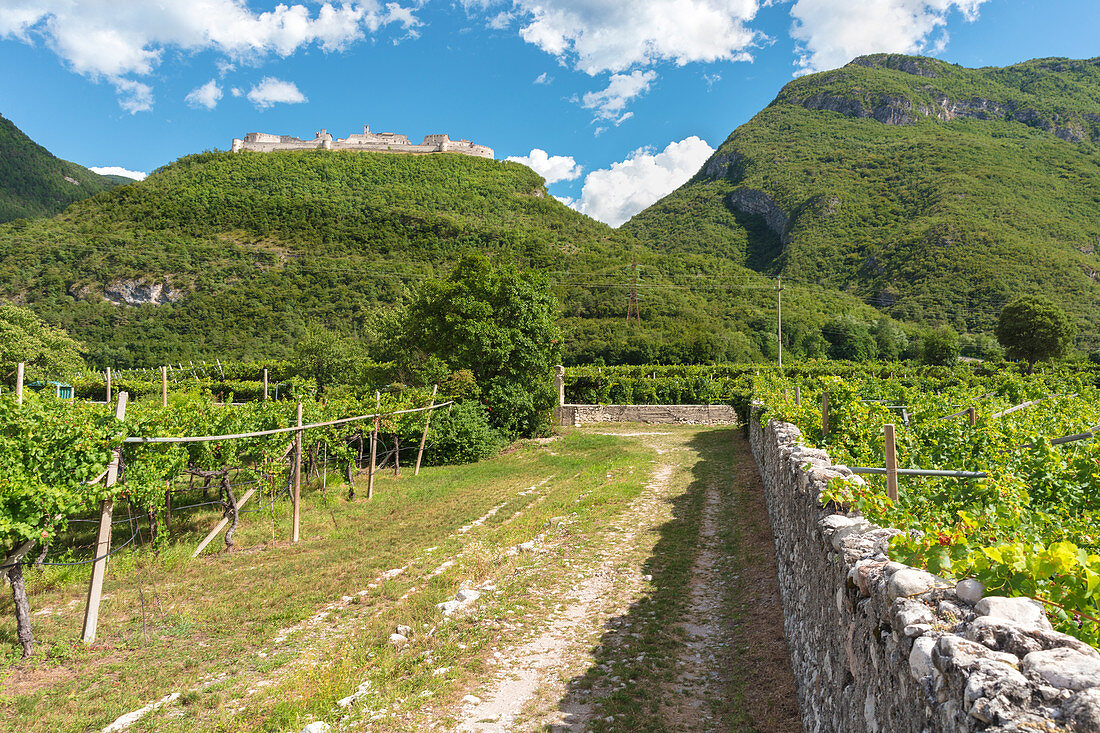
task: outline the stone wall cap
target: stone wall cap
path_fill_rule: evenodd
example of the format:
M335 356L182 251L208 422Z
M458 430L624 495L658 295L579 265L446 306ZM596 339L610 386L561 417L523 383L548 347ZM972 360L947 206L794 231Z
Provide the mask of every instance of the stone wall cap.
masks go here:
M1048 630L1053 629L1040 602L1030 598L1020 597L987 596L978 601L975 605L975 610L978 615L1004 619L1025 625L1032 625Z
M1059 648L1032 652L1023 659L1023 668L1025 672L1033 673L1052 686L1063 689L1081 690L1100 686L1100 660L1069 648Z

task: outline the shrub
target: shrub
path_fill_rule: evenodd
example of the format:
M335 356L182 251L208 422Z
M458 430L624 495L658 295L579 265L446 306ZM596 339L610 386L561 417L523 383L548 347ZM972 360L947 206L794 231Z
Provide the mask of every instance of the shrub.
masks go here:
M434 464L474 462L491 457L500 451L504 444L501 434L491 426L487 409L477 401L467 401L454 404L449 411L439 413L432 420L430 430L431 450L424 455Z

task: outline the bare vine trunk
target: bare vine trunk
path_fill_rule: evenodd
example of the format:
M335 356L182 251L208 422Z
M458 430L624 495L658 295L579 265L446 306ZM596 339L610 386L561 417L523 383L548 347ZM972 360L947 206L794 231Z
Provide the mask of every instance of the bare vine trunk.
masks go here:
M23 649L22 659L26 659L31 656L33 649L33 634L31 624L29 603L26 594L25 583L23 578L22 563L23 559L33 548L35 544L34 540L27 540L3 561L4 566L9 566L3 571L10 582L15 610L17 625L17 638Z
M230 525L225 535L226 552L231 553L234 547L233 536L238 523L239 515L234 494L233 494L230 480L228 475L228 471L222 476L222 488L226 496L225 509L225 517L230 520Z

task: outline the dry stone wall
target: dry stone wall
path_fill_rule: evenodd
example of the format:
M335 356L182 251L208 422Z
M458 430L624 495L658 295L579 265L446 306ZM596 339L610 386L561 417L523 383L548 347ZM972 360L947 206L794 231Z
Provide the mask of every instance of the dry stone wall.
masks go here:
M711 425L734 424L738 421L733 407L725 405L602 405L567 404L559 406L559 425L574 426L590 423L623 422L634 422L652 424L694 424Z
M830 479L841 476L861 480L845 467L831 464L826 451L802 447L798 427L773 420L762 426L756 413L750 421L750 440L764 483L775 538L786 636L798 685L804 728L813 733L864 731L875 733L954 731L1100 731L1100 653L1075 638L1053 631L1040 603L1026 598L981 597L984 589L975 581L951 582L887 559L887 543L899 530L874 526L857 515L835 513L821 506L820 494Z

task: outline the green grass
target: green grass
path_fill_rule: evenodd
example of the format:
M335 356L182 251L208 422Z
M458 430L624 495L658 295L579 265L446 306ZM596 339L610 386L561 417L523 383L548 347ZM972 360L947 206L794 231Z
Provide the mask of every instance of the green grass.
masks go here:
M500 550L543 533L547 544L580 543L640 491L645 474L629 470L647 460L646 450L607 437L572 435L548 445L527 444L497 459L468 466L423 469L420 477L380 475L373 500L345 501L339 487L330 487L327 498L312 490L303 497L301 543L288 545L288 504L275 503L277 541L271 542L270 504L260 513L246 514L237 534L238 552L188 559L191 550L217 517L210 511L175 520L171 542L156 556L147 548L118 553L109 566L97 642L86 649L78 642L87 570L50 568L27 573L32 611L64 609L62 613L33 616L38 647L31 662L17 666L11 602L0 602L0 646L7 660L0 683L0 708L8 730L91 731L170 692L184 692L181 702L149 715L132 730L282 730L300 726L313 717L331 719L335 700L350 694L365 677L374 681L373 692L353 712L386 707L393 726L427 699L444 699L483 668L479 653L501 633L477 622L482 616L513 611L526 622L546 611L525 585L532 558L524 553L501 560ZM433 604L451 598L460 585L475 585L487 579L498 580L499 593L489 594L475 617L441 623ZM274 644L272 639L336 601L338 607L325 619ZM414 627L409 648L397 654L386 642L397 623ZM501 503L505 506L481 527L459 536L455 531ZM543 501L516 493L552 476ZM407 571L373 589L367 588L381 572L408 564ZM455 564L429 580L425 576L449 556ZM573 522L549 526L548 519L577 512ZM269 688L254 685L265 678L275 681ZM139 589L145 598L144 634ZM441 666L453 672L432 675ZM130 536L126 526L115 538Z

